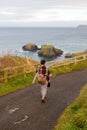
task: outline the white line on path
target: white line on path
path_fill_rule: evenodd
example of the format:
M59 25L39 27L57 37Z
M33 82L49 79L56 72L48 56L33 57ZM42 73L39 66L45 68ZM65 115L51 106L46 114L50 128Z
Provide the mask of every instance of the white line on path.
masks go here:
M14 122L14 124L19 124L25 121L29 118L26 114L25 117L22 119L18 121Z
M6 112L7 111L11 114L19 110L19 108L17 108L9 109L9 104L6 108Z

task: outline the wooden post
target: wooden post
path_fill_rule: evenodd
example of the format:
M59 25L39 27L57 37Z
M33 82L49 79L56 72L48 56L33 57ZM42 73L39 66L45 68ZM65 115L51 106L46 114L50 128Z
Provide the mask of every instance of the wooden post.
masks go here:
M83 59L85 60L86 59L86 55L83 55Z
M25 66L23 67L24 77L26 77L26 70Z
M7 81L8 71L6 70L4 70L4 82L7 83L8 79Z
M75 55L75 64L77 64L77 60Z
M17 67L14 71L15 75L16 78L17 75Z

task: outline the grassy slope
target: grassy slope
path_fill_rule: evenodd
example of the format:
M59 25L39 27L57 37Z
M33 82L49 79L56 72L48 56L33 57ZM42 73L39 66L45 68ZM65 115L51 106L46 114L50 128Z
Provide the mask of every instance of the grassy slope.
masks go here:
M56 125L55 130L87 130L87 84L82 90L78 98L69 106L67 108L64 112L59 121L57 127Z
M38 62L31 59L29 59L17 56L7 55L6 56L0 57L0 70L5 69L3 68L14 67L18 66L16 67L26 64L30 64L32 68L33 66L33 64L38 63Z
M25 77L22 76L14 78L7 83L1 83L0 81L0 96L1 96L5 95L9 93L17 90L23 88L28 85L31 84L34 76L34 73L31 73L29 74ZM0 70L4 69L4 68L20 66L26 64L31 65L27 68L25 69L29 70L36 70L36 68L32 65L37 63L38 63L38 62L31 59L28 59L16 56L9 55L5 55L7 56L0 57ZM1 73L0 71L0 77L1 75L2 71Z
M19 76L21 77L16 77L15 79L11 80L7 83L0 83L0 96L2 96L15 91L23 88L31 84L34 76L34 73L31 73L29 74L25 77Z

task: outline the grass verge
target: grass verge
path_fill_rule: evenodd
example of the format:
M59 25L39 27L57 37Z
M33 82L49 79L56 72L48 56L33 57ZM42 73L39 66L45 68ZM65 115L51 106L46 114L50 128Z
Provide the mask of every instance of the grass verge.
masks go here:
M59 120L57 126L56 124L55 130L87 130L87 84L82 90L80 93L79 97L70 105L68 106Z
M10 82L4 83L0 83L0 96L2 96L15 91L23 88L31 84L34 76L34 73L31 73L29 74L25 77L19 76L21 77L16 77L15 79L8 81Z

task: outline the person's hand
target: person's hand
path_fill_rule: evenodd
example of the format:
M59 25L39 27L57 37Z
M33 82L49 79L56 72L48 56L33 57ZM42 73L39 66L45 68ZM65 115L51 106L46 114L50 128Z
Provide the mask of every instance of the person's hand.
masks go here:
M52 74L50 74L50 77L52 77Z
M34 84L34 82L31 83Z

